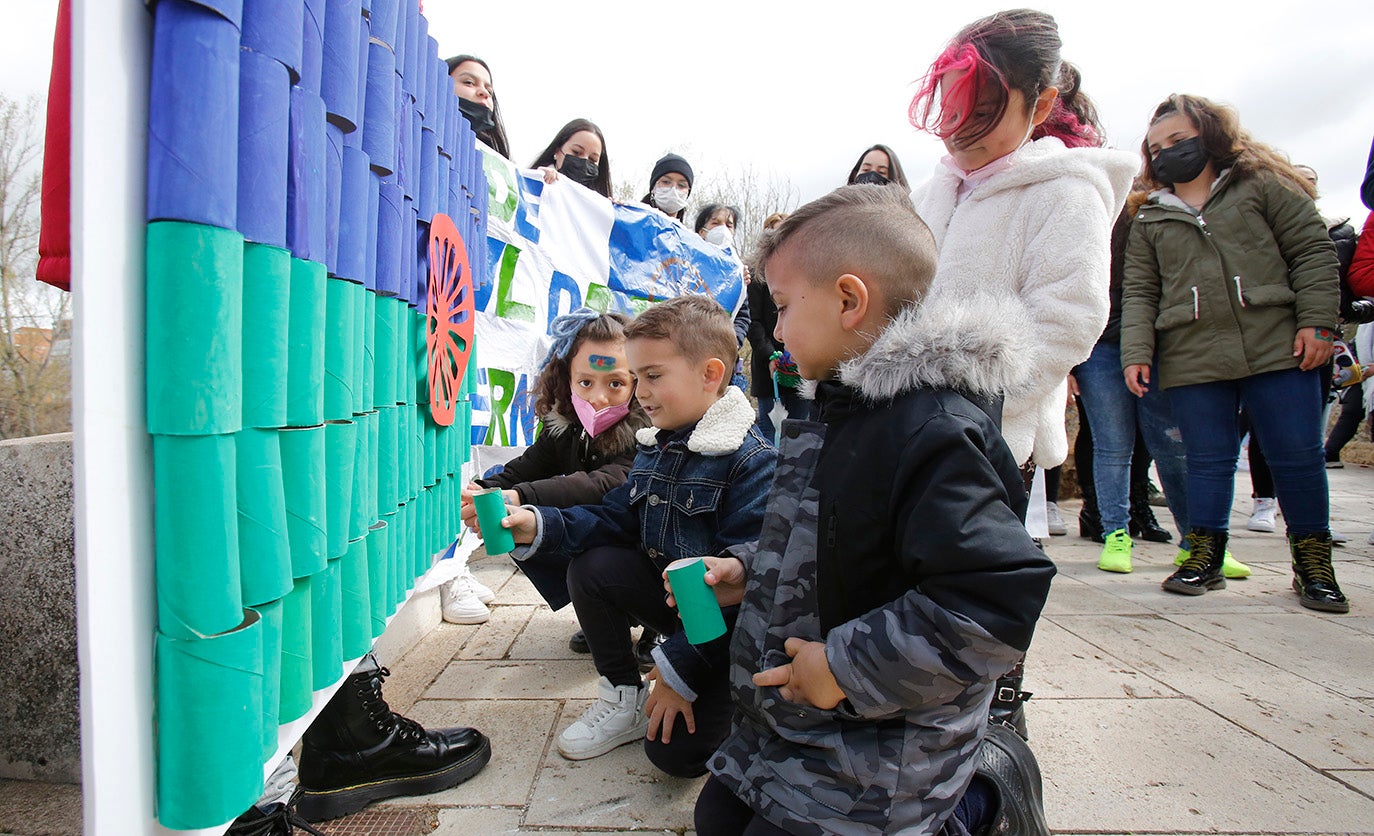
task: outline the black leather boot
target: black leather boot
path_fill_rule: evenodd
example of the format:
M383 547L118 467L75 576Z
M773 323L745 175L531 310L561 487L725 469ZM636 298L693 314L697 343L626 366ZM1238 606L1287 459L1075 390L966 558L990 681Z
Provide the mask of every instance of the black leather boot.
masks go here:
M1105 533L1103 529L1098 507L1095 485L1090 475L1086 477L1080 473L1079 479L1080 491L1082 495L1082 505L1078 518L1079 537L1101 543L1105 542Z
M583 654L591 653L584 630L579 629L569 638L569 649L576 653Z
M389 672L386 667L350 676L305 733L299 764L299 782L302 790L297 801L297 813L307 821L322 821L354 813L374 801L397 796L425 794L453 787L477 774L491 758L490 741L478 731L464 727L427 730L414 721L392 712L382 695L381 685Z
M1028 739L1028 728L1025 716L1024 703L1031 698L1032 693L1021 690L1024 672L1024 658L1012 671L997 680L993 698L989 711L989 724L1004 726L1014 730L1022 739Z
M1294 591L1300 594L1300 603L1307 608L1327 612L1348 613L1351 606L1336 582L1332 560L1332 540L1328 533L1299 538L1289 535L1289 540L1294 576L1292 583Z
M1159 525L1149 502L1147 488L1142 484L1138 493L1133 485L1130 502L1129 532L1131 537L1153 542L1165 543L1171 541L1172 537L1170 533Z
M642 630L640 638L636 642L634 648L635 656L641 672L646 674L656 664L651 653L660 640L659 634L651 628L646 626Z
M1225 588L1226 584L1222 569L1228 535L1225 530L1194 529L1186 536L1190 548L1188 556L1178 569L1161 584L1164 590L1187 595L1201 595L1209 590Z
M983 782L994 790L995 806L991 823L977 831L978 836L1050 836L1044 813L1042 778L1038 764L1028 745L1012 729L996 724L991 724L981 745L974 780Z
M263 809L255 805L232 822L224 836L292 836L298 831L316 836L329 836L300 818L293 808L294 798L291 803L276 802Z

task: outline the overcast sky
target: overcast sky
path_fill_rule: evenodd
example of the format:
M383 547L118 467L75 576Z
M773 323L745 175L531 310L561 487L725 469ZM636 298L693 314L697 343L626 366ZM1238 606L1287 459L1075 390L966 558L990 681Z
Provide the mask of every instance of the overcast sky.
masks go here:
M425 12L442 55L473 52L490 63L517 164L527 165L569 118L588 117L603 127L614 180L647 184L652 161L669 149L686 155L700 176L744 166L793 181L805 201L840 185L861 150L876 142L894 147L914 185L927 177L944 151L938 141L911 128L906 116L915 81L960 25L1009 5L995 2L899 3L730 2L665 5L609 0L594 4L426 0ZM1170 92L1189 92L1234 104L1251 133L1319 171L1325 213L1353 217L1358 228L1366 214L1357 194L1374 134L1374 9L1368 0L1122 3L1045 0L1035 5L1059 19L1065 58L1079 64L1086 91L1097 103L1112 145L1137 151L1152 108ZM10 8L0 38L0 89L10 95L42 94L46 87L56 0L5 0Z

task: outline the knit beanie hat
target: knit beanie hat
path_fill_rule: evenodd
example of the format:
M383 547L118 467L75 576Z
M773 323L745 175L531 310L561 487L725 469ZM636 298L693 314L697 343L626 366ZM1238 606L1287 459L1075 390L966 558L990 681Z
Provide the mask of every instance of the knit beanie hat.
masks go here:
M694 179L693 171L689 163L681 156L669 153L657 161L652 171L649 183L651 190L661 177L668 173L673 172L679 173L687 179L689 190L691 189Z

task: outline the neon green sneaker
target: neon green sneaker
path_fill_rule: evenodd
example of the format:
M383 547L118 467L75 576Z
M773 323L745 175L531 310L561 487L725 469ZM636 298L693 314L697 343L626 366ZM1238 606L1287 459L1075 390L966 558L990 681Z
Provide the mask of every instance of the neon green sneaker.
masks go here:
M1117 529L1106 536L1104 546L1097 567L1103 571L1126 574L1132 572L1131 557L1133 542L1126 529Z
M1224 554L1223 567L1223 576L1228 579L1242 579L1247 578L1252 574L1252 570L1246 565L1235 559L1228 549ZM1173 563L1177 566L1182 566L1189 553L1186 549L1180 549Z

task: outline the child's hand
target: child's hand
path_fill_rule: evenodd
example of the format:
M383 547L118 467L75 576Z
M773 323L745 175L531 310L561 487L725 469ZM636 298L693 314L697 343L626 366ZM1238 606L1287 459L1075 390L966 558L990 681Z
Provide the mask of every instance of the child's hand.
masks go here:
M645 704L645 711L649 718L649 723L646 735L647 740L656 740L661 729L663 745L669 743L676 718L679 714L683 716L688 733L695 734L695 724L692 703L686 699L660 679L656 666L647 674L646 679L654 683L650 694Z
M462 490L460 494L460 514L462 522L469 528L480 535L480 527L477 520L473 498L476 493L485 489L473 482L469 482Z
M507 509L508 515L500 524L512 533L514 541L518 544L528 544L534 541L537 531L537 517L534 511L520 506L508 505Z
M703 560L706 564L708 570L705 576L706 583L713 588L719 604L723 607L739 604L743 596L745 584L745 573L743 563L736 558L730 557L704 556ZM669 606L677 608L666 570L662 574L664 582L664 588L667 594L665 600Z
M824 709L832 709L846 698L830 670L825 652L825 644L793 637L786 640L785 651L794 659L792 663L761 671L752 676L754 684L760 686L777 686L783 699Z

